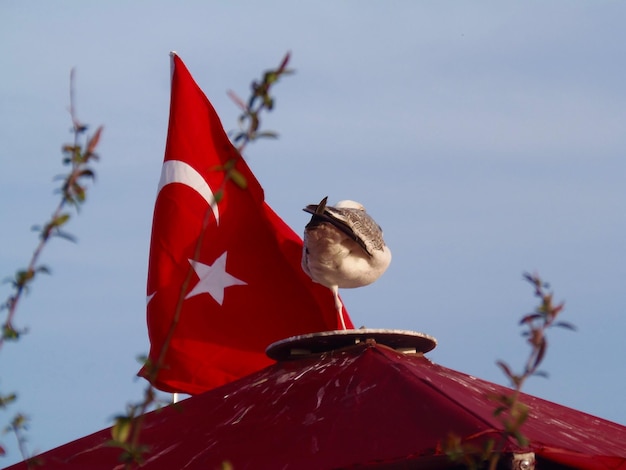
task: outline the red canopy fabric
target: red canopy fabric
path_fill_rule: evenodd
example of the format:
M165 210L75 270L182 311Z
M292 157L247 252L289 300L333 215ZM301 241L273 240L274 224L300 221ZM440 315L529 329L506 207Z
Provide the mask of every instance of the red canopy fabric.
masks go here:
M437 365L421 355L400 353L382 345L363 344L313 357L280 362L239 380L185 400L176 406L147 415L141 441L151 448L141 469L215 469L227 460L236 469L260 469L403 468L410 462L410 468L447 468L453 466L441 452L441 442L451 433L479 442L498 435L498 422L493 416L494 403L487 398L487 394L507 392L507 388ZM530 407L531 413L522 431L530 440L529 449L520 449L513 440L505 445L508 452L533 451L545 463L555 462L570 468L591 469L626 469L626 427L528 395L522 395L522 401ZM108 446L110 431L106 429L40 455L46 469L110 469L115 467L121 450ZM17 464L12 470L27 468L24 464Z

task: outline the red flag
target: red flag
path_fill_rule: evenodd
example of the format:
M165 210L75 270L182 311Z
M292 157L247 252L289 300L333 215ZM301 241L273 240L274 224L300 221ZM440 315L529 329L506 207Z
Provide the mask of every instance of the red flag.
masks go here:
M272 363L264 351L270 343L294 335L337 329L341 326L330 290L311 281L301 268L302 240L273 211L265 202L262 188L225 133L216 112L179 57L172 53L172 84L169 127L162 174L154 212L147 285L148 300L147 319L151 346L149 358L154 365L165 349L154 385L164 391L199 393L249 374ZM246 187L242 188L241 181L225 177L230 164L245 179ZM348 329L354 327L344 311ZM178 302L180 315L175 319ZM145 367L140 373L147 376Z

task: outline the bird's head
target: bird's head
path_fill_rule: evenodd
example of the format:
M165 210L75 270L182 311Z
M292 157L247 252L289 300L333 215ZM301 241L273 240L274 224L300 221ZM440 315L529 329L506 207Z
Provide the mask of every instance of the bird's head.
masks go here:
M338 202L335 206L337 208L356 209L365 211L365 209L363 205L355 201L349 200L343 200Z

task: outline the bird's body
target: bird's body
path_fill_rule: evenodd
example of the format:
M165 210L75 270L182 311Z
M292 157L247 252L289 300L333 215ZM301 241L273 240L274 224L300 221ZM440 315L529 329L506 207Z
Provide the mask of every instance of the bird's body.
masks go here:
M343 306L338 295L338 288L353 288L360 287L373 283L384 273L391 261L391 252L384 242L381 228L365 211L362 205L353 201L342 201L333 207L326 205L326 197L317 205L309 205L303 210L312 214L310 222L305 226L302 262L303 270L316 282L330 288L333 293L336 307L345 329L342 312Z

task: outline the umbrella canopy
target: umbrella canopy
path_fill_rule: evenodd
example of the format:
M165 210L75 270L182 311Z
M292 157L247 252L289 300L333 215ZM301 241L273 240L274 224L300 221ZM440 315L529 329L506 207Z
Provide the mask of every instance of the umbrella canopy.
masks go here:
M493 416L494 404L487 395L511 392L506 388L435 364L419 353L406 354L371 340L327 352L310 354L298 359L283 360L247 377L188 399L147 416L140 440L151 448L141 469L214 469L229 461L235 469L256 469L403 468L453 468L442 451L441 444L451 432L476 443L500 437L498 420ZM505 452L534 452L545 468L564 468L626 469L626 427L522 393L521 399L530 409L530 416L521 430L530 441L528 448L519 448L513 439L506 443ZM118 459L121 450L108 446L110 430L106 429L39 455L46 469L100 469L123 468ZM22 463L9 468L15 470L27 467Z

